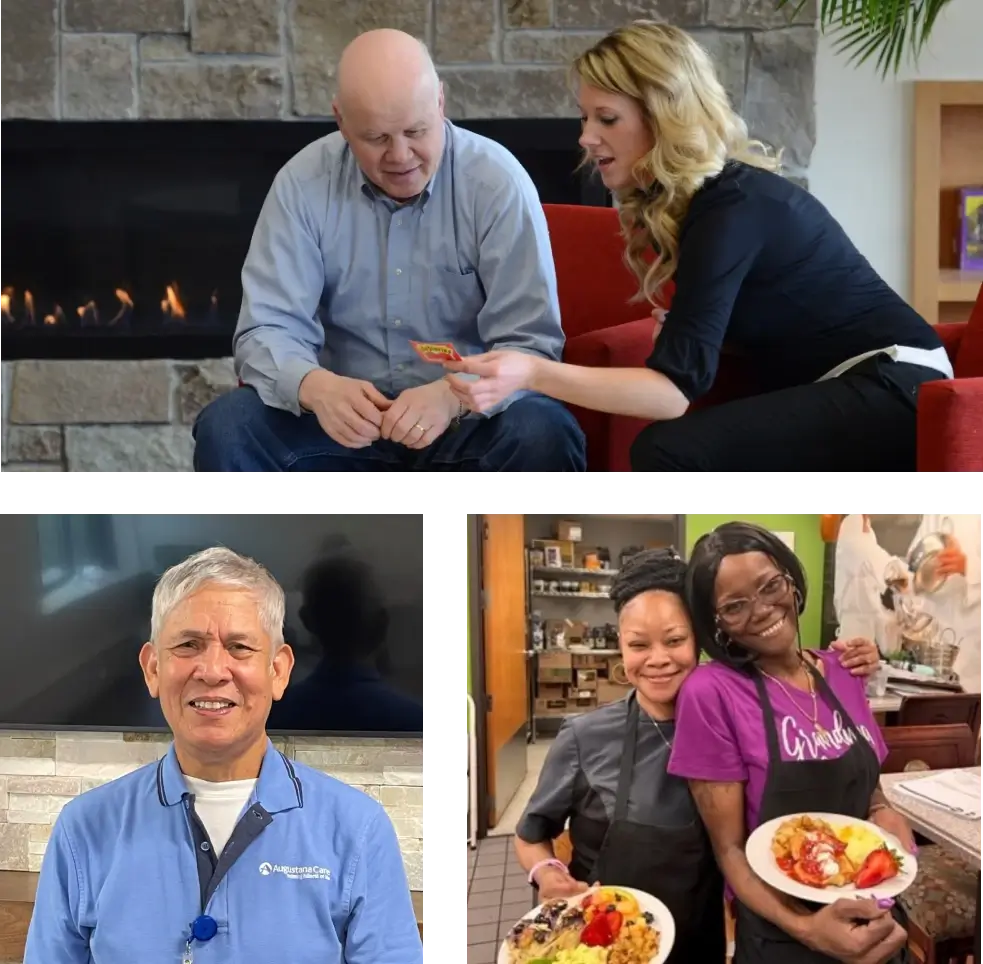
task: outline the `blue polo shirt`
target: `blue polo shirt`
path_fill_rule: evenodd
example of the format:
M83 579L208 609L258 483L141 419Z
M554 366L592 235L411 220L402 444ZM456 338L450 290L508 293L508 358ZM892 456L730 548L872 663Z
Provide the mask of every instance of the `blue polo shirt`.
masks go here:
M422 964L422 949L397 838L383 807L367 795L302 764L290 761L269 742L255 790L220 857L214 854L179 767L173 744L163 759L71 800L59 815L44 856L24 964L180 964L194 919L205 913L216 921L218 931L210 941L192 943L194 964Z

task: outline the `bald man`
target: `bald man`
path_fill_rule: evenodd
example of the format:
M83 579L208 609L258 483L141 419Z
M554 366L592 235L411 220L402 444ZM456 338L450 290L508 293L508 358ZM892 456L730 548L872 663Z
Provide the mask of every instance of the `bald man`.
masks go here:
M410 342L450 342L463 356L508 347L558 360L563 346L554 268L544 214L532 180L514 157L498 143L459 128L444 118L443 88L424 45L396 30L375 30L359 36L345 49L338 66L334 111L339 130L307 146L278 172L260 215L242 272L243 300L234 340L236 370L244 386L206 406L194 426L196 471L484 470L489 471L584 471L584 437L568 409L539 393L517 392L488 413L470 413L454 398L441 365L422 360Z

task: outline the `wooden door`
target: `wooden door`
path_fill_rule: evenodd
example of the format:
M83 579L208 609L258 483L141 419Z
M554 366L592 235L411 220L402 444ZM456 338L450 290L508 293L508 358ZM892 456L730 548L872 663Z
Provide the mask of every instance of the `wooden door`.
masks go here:
M494 827L526 775L526 736L528 724L528 701L526 647L526 611L524 555L524 517L520 515L485 515L483 520L482 573L483 607L483 642L486 707L485 729L487 753L488 825Z

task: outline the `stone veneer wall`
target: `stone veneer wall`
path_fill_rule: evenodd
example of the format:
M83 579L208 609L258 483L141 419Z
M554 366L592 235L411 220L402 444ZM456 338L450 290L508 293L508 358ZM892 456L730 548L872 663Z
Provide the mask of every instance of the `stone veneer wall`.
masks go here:
M28 731L0 731L0 870L38 871L52 825L62 807L73 797L157 759L166 751L169 737L161 734ZM387 739L335 739L308 737L274 738L274 742L289 758L305 763L360 789L381 802L389 814L399 839L410 889L423 890L423 834L422 741Z
M344 3L325 0L3 0L2 63L2 117L45 119L304 119L329 117L335 64L342 47L358 32L383 25L401 28L428 42L445 85L447 112L451 118L576 116L574 103L565 83L565 63L608 30L637 17L664 19L690 29L715 57L723 83L756 137L783 147L790 174L805 174L814 142L815 0L809 0L793 24L772 0L353 0ZM3 365L3 470L181 470L190 468L190 423L203 402L234 385L228 362L186 363L156 362L19 362Z
M191 468L192 449L191 424L205 403L237 385L231 358L195 362L159 360L135 361L25 361L3 362L2 385L3 398L2 471L185 471Z

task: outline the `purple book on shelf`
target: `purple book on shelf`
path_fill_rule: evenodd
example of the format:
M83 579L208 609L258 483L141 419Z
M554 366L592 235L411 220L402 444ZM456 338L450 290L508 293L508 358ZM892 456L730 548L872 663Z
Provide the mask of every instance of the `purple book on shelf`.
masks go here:
M959 245L959 266L962 271L983 270L983 186L974 188L964 188L959 191L959 222L960 226Z

